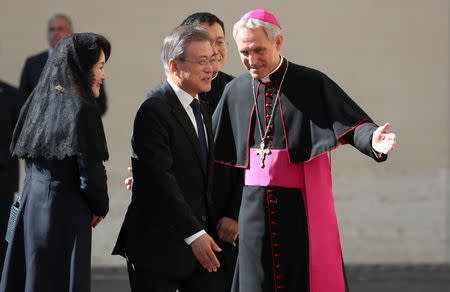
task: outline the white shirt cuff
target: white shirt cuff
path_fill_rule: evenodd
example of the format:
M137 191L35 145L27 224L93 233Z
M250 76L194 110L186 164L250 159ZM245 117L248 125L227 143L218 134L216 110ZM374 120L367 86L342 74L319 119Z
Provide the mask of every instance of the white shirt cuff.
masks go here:
M191 245L191 243L201 236L207 232L204 230L202 230L192 235L187 238L184 239L187 245Z

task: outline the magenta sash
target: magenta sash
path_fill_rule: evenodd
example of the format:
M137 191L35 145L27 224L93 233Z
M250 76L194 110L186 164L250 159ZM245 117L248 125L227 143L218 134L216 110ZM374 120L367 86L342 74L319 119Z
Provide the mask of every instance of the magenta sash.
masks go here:
M303 166L301 163L297 164L290 164L288 150L270 150L270 154L265 156L264 164L263 168L259 167L259 157L255 152L256 149L252 148L250 150L250 155L249 168L245 170L245 185L260 186L273 186L304 189Z
M295 188L301 188L308 222L309 246L310 288L310 292L327 292L331 291L344 292L345 286L343 274L341 249L337 222L332 193L332 182L328 154L324 153L304 163L290 164L288 150L271 150L271 153L265 157L263 169L259 167L259 158L254 149L250 148L250 155L249 168L245 170L245 184L256 186L273 186Z

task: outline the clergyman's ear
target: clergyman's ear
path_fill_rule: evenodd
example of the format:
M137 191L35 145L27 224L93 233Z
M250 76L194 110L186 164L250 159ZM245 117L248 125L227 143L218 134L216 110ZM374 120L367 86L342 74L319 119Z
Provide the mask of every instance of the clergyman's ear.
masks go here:
M277 50L280 51L283 41L283 36L280 34L279 33L276 37L275 41Z

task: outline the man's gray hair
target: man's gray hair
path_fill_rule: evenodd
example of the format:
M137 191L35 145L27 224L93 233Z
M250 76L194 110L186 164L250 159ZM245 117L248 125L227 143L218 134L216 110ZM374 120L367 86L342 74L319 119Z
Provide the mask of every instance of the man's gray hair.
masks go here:
M177 27L168 34L165 38L162 45L161 54L161 58L163 63L164 69L166 73L170 73L169 60L173 59L177 60L184 61L184 56L187 48L190 42L195 41L205 41L210 42L210 37L208 31L204 28L199 25L183 25L178 27Z
M262 21L258 19L253 19L250 18L246 19L242 19L237 22L234 26L233 31L233 36L236 40L236 36L240 28L244 26L250 29L255 29L259 27L262 27L266 33L266 34L268 38L271 42L275 42L277 36L281 33L281 29L277 26L274 24L268 22Z
M71 19L68 15L61 13L57 13L55 14L49 18L48 23L48 27L50 26L50 22L51 22L56 19L63 19L67 22L68 26L72 31L73 29L73 27Z

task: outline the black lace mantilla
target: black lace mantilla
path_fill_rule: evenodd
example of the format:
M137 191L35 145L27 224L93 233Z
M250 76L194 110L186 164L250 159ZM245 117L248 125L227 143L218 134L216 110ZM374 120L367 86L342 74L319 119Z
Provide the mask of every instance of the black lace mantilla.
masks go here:
M89 159L103 161L108 159L108 153L105 135L100 115L97 108L87 74L90 68L86 68L86 52L92 48L99 35L92 33L70 34L59 41L43 70L38 84L22 108L14 133L10 149L13 154L21 158L63 159L72 156L83 156Z

